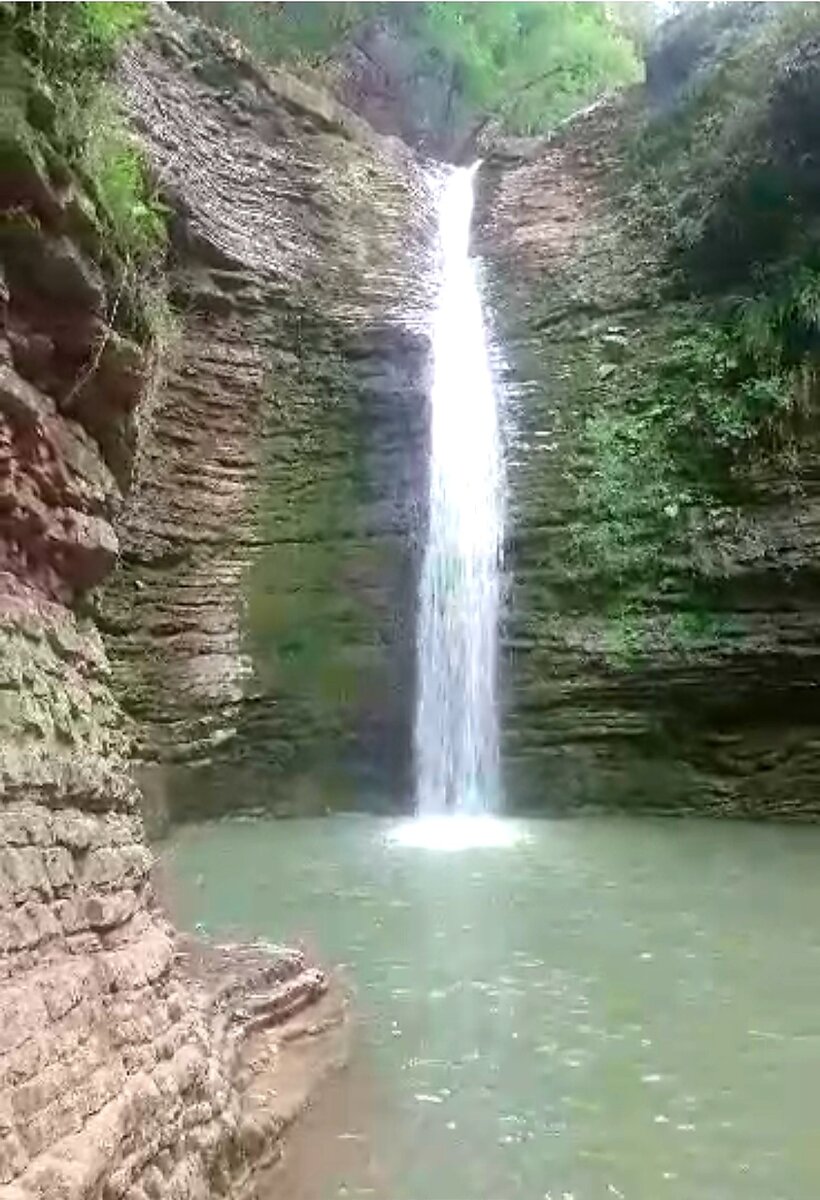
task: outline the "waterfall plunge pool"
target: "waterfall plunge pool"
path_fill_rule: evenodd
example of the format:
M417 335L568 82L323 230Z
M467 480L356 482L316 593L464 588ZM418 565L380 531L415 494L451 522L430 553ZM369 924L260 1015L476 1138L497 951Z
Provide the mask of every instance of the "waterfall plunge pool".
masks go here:
M401 843L402 823L363 817L227 822L182 828L168 846L167 865L182 922L218 937L259 936L275 941L304 940L325 962L342 964L356 995L357 1029L352 1066L332 1087L332 1114L318 1110L295 1136L285 1194L292 1200L374 1196L379 1200L544 1200L813 1200L820 1180L820 1143L815 1130L820 1074L820 874L820 829L732 823L608 818L509 822L507 843L444 854Z

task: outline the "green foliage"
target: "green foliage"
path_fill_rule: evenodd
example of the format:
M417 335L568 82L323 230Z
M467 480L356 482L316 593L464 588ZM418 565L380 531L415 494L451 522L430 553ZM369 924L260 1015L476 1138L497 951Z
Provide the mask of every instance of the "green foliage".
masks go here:
M86 2L77 1L62 3L17 3L14 7L14 25L18 44L29 60L37 65L53 83L63 86L69 85L82 94L93 93L94 83L111 68L122 45L146 23L149 6L145 3L111 2Z
M626 147L628 191L623 211L634 232L665 249L669 283L662 316L634 334L624 362L610 366L591 356L575 435L577 490L583 514L575 540L576 560L597 580L598 592L644 620L667 592L680 598L697 577L720 575L721 547L739 536L738 517L762 467L796 487L802 436L815 417L820 357L820 242L815 214L820 196L815 162L820 76L813 51L820 33L820 5L791 4L742 29L729 48L699 67L672 107L653 115ZM702 19L726 24L727 13L717 11ZM621 651L637 640L623 634ZM687 634L669 627L669 639Z
M602 633L601 645L605 657L615 666L626 668L641 658L645 652L647 643L647 619L644 613L627 608L609 615Z
M613 406L602 407L582 421L579 440L582 452L575 466L582 519L573 532L572 547L579 567L607 581L607 586L621 587L655 577L662 566L658 559L659 543L669 551L684 529L684 516L696 502L696 494L671 466L663 424L650 412L624 412Z
M116 97L105 81L121 47L146 22L148 5L140 3L77 3L17 4L15 15L16 38L34 72L34 93L52 97L50 139L72 168L76 169L99 204L104 221L109 227L113 250L130 264L152 265L165 245L164 215L152 192L143 156L130 135L118 109Z
M328 1L320 3L289 0L287 4L269 2L253 3L220 2L211 3L183 3L182 11L194 11L203 19L219 26L233 34L263 60L272 63L292 62L319 66L340 47L350 32L365 19L369 5Z
M378 26L392 31L392 44L368 49L400 103L415 106L435 135L464 133L482 119L495 118L509 133L541 132L609 88L635 81L641 73L633 38L605 3L432 3L241 3L189 4L203 17L230 30L266 61L306 63L317 68L343 56L346 47L368 45L367 34Z
M574 477L582 515L571 542L577 569L600 581L601 592L631 603L659 594L669 579L694 570L708 544L714 545L744 490L745 481L764 460L788 475L799 453L799 436L817 398L817 367L820 344L820 272L805 265L773 281L762 275L758 293L717 306L696 305L677 309L649 335L634 338L626 361L602 377L595 361L585 364L586 379L577 383L578 394L594 397L580 412L575 432Z
M492 114L510 132L524 134L542 131L612 86L635 81L640 72L633 45L624 32L613 22L605 3L488 3L432 3L407 6L410 29L419 36L428 59L440 61L452 75L461 104L476 114Z
M815 388L818 350L820 346L820 272L806 263L773 279L768 274L759 277L760 290L751 296L728 301L722 312L707 313L672 339L666 359L659 366L653 389L656 411L665 419L673 449L704 461L706 455L739 457L783 451L798 431L799 421L810 405Z
M118 252L129 263L145 269L156 266L163 253L166 241L165 211L153 192L143 156L117 112L115 99L109 89L101 89L87 123L87 132L80 145L77 156L78 168L94 194L109 226Z
M815 235L809 216L820 199L815 171L807 170L807 155L813 154L820 109L820 70L810 63L795 71L803 48L812 46L820 33L820 5L795 3L774 6L767 19L751 26L726 55L699 72L672 108L652 115L627 149L629 170L633 180L631 217L644 232L665 238L685 285L715 290L748 282L755 264L802 256ZM720 9L712 17L725 19Z
M628 669L647 656L660 652L685 657L692 653L702 654L705 648L726 643L742 635L742 627L731 616L704 606L688 607L678 611L654 611L650 608L627 604L608 613L601 632L601 650L610 664L621 669ZM696 603L697 597L693 595L686 601L691 605Z
M122 278L123 309L139 329L157 334L168 325L158 294L160 268L167 240L164 208L157 199L142 151L130 133L107 78L123 45L145 25L150 5L143 3L78 3L17 3L6 16L12 50L7 56L16 85L11 94L16 113L13 137L60 175L73 175L92 199L101 234L102 250L114 272Z

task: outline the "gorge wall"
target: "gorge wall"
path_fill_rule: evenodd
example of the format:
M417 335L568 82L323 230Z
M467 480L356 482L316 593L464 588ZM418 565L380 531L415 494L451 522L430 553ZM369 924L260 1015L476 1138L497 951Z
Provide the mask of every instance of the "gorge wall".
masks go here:
M506 371L510 506L503 664L504 755L509 805L540 811L612 806L654 811L813 817L817 808L816 571L816 279L816 11L743 4L673 28L648 59L646 87L591 107L545 140L487 140L477 246L487 261L488 300ZM367 126L300 86L301 107L277 99L276 136L253 68L232 64L244 82L228 89L201 42L195 67L182 81L170 49L142 46L123 67L125 92L177 213L174 294L185 319L182 346L156 414L136 497L124 516L125 566L107 608L122 692L142 734L147 792L170 796L175 812L205 813L236 805L305 813L337 806L396 808L410 797L414 603L420 534L424 530L426 321L432 237L429 186L396 142L377 142ZM244 185L240 223L231 218L237 165Z
M487 151L481 243L507 365L510 491L509 600L505 629L505 758L511 804L549 810L616 806L650 811L817 817L820 768L817 555L820 514L818 478L816 269L818 31L816 14L805 11L772 26L754 26L717 62L697 62L698 85L663 93L663 62L649 73L654 90L595 105L544 141L498 143Z
M191 26L181 47L170 33L140 42L120 64L122 91L174 213L172 294L182 327L143 441L136 485L120 522L123 567L107 595L106 621L125 707L140 729L143 784L160 809L220 811L229 805L307 812L371 795L375 804L394 806L408 795L417 554L425 490L427 317L433 230L428 183L402 143L378 138L360 119L288 75L261 75L237 47Z
M395 537L417 519L409 499L421 489L394 460L398 442L424 441L424 424L411 402L424 372L421 272L426 234L425 192L405 153L294 80L263 78L229 47L167 12L122 63L122 86L174 210L174 297L183 317L170 357L149 340L126 264L118 258L99 196L60 148L56 96L14 40L18 13L4 5L0 309L0 672L0 1192L5 1200L187 1200L254 1194L256 1166L278 1154L283 1130L324 1064L319 1054L294 1095L278 1089L278 1064L301 1034L337 1026L341 1013L324 977L299 952L262 947L207 949L177 938L156 902L132 758L197 757L258 719L273 746L269 721L297 757L313 733L308 704L259 716L264 678L249 698L244 674L261 671L240 628L241 586L254 550L267 541L274 573L248 588L263 613L254 626L284 709L280 643L313 602L317 578L334 580L340 605L316 620L352 622L348 589L367 613L341 651L370 669L374 647L401 647L405 632L392 623L395 588L404 596L413 553ZM398 719L383 654L375 665L370 699L388 743ZM275 484L280 519L272 528L252 513ZM381 434L364 447L360 424L375 413ZM358 707L332 745L357 736ZM110 581L123 546L123 569Z
M731 305L783 291L772 267L813 271L811 235L798 246L781 232L811 210L815 148L807 123L813 69L811 17L754 49L755 71L736 62L724 35L697 48L698 103L686 100L686 71L675 58L674 95L665 94L667 47L649 67L649 92L595 106L545 141L498 142L486 148L479 247L488 261L488 296L508 369L511 507L504 681L510 802L535 807L601 803L727 812L810 813L814 759L812 497L815 430L791 380L773 402L774 380L754 366L771 395L749 396L748 380L724 379L699 403ZM170 285L177 326L147 401L136 404L146 363L128 342L108 339L96 373L116 400L113 422L95 384L70 400L118 480L135 479L114 520L122 554L114 576L111 534L81 594L107 576L91 607L112 659L114 689L127 714L126 730L149 818L264 807L302 813L352 806L395 808L410 798L416 575L425 515L426 382L433 232L430 180L407 150L300 80L257 70L238 45L168 13L161 28L135 41L119 63L119 88L171 213ZM710 169L726 194L703 194L752 239L724 255L730 276L708 279L703 262L723 260L704 214L674 215ZM753 213L742 195L766 171L793 191L791 215ZM41 340L16 353L48 392ZM741 389L763 413L754 430L735 411ZM811 391L811 354L797 364ZM726 135L703 131L709 114ZM671 396L684 416L674 428Z

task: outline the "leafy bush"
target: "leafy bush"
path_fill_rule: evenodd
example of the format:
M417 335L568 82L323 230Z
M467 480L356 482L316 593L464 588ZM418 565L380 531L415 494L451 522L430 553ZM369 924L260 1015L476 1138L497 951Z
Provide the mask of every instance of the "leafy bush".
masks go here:
M139 263L153 260L164 243L164 218L151 190L144 160L119 113L116 97L105 81L124 42L145 25L149 5L142 3L19 3L14 6L13 26L16 42L33 76L28 115L34 125L42 124L43 96L49 97L46 134L52 151L56 148L91 190L111 231L113 249L127 261Z
M803 256L816 237L810 217L820 201L820 179L812 166L820 108L820 62L816 53L820 32L820 5L795 3L768 7L768 19L749 24L745 37L738 37L731 51L699 73L673 109L651 114L637 138L627 147L629 170L633 179L632 216L644 231L664 236L686 286L715 291L747 284L755 265Z
M758 466L768 462L788 479L799 456L800 436L817 403L820 338L820 271L807 264L759 277L759 290L749 297L726 299L720 306L700 304L676 307L644 335L635 334L626 360L611 374L601 375L593 353L575 387L584 398L573 433L572 474L581 513L571 543L576 570L597 582L599 596L619 596L619 603L639 604L656 598L668 577L679 589L681 572L690 573L724 534L732 535L733 514Z
M508 132L524 134L543 131L612 86L636 81L641 75L633 43L614 21L606 4L544 3L481 3L436 3L407 5L404 22L409 32L418 39L421 64L438 62L452 82L459 103L467 110L465 116L493 116Z
M778 276L761 275L755 295L727 301L721 308L702 310L695 319L677 330L651 384L652 411L666 424L672 449L702 464L710 456L720 468L745 456L776 453L788 445L797 432L800 418L807 414L815 389L820 338L820 271L806 264L779 271Z
M155 265L164 251L166 240L165 209L161 206L152 189L144 157L117 113L115 100L109 89L101 89L88 122L88 130L78 152L77 165L92 191L109 226L118 252L129 263L146 268Z
M162 303L157 303L158 271L167 244L165 210L158 200L142 153L119 110L116 94L106 80L125 42L139 32L148 18L148 3L77 3L16 3L3 16L11 35L10 74L17 82L13 97L16 114L13 137L49 164L53 171L75 176L94 202L102 233L103 250L114 273L121 277L122 311L141 332L159 332Z
M113 2L87 2L77 0L73 2L51 3L36 2L15 4L13 19L18 45L29 60L37 65L51 82L60 87L69 86L86 94L93 91L95 82L111 68L122 45L144 25L148 16L149 6L145 3Z
M665 248L669 279L661 312L633 334L623 363L604 367L594 356L578 392L585 397L577 424L574 477L583 514L575 541L576 561L596 578L599 594L615 596L618 604L652 609L667 586L679 597L699 574L719 571L720 548L738 537L738 520L762 467L777 472L786 485L798 486L801 439L813 421L816 428L820 351L820 235L816 220L820 183L816 168L820 78L820 6L793 4L750 26L722 57L696 72L688 92L672 108L652 115L626 148L627 202L621 210L639 235Z

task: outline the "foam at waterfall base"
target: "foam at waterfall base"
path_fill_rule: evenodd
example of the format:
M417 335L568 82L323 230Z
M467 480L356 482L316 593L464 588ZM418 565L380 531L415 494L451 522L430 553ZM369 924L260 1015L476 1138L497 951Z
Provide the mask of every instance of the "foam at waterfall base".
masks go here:
M523 840L527 835L517 822L488 814L472 815L455 813L416 817L402 822L388 833L388 840L396 845L434 851L451 852L482 848L508 848Z

